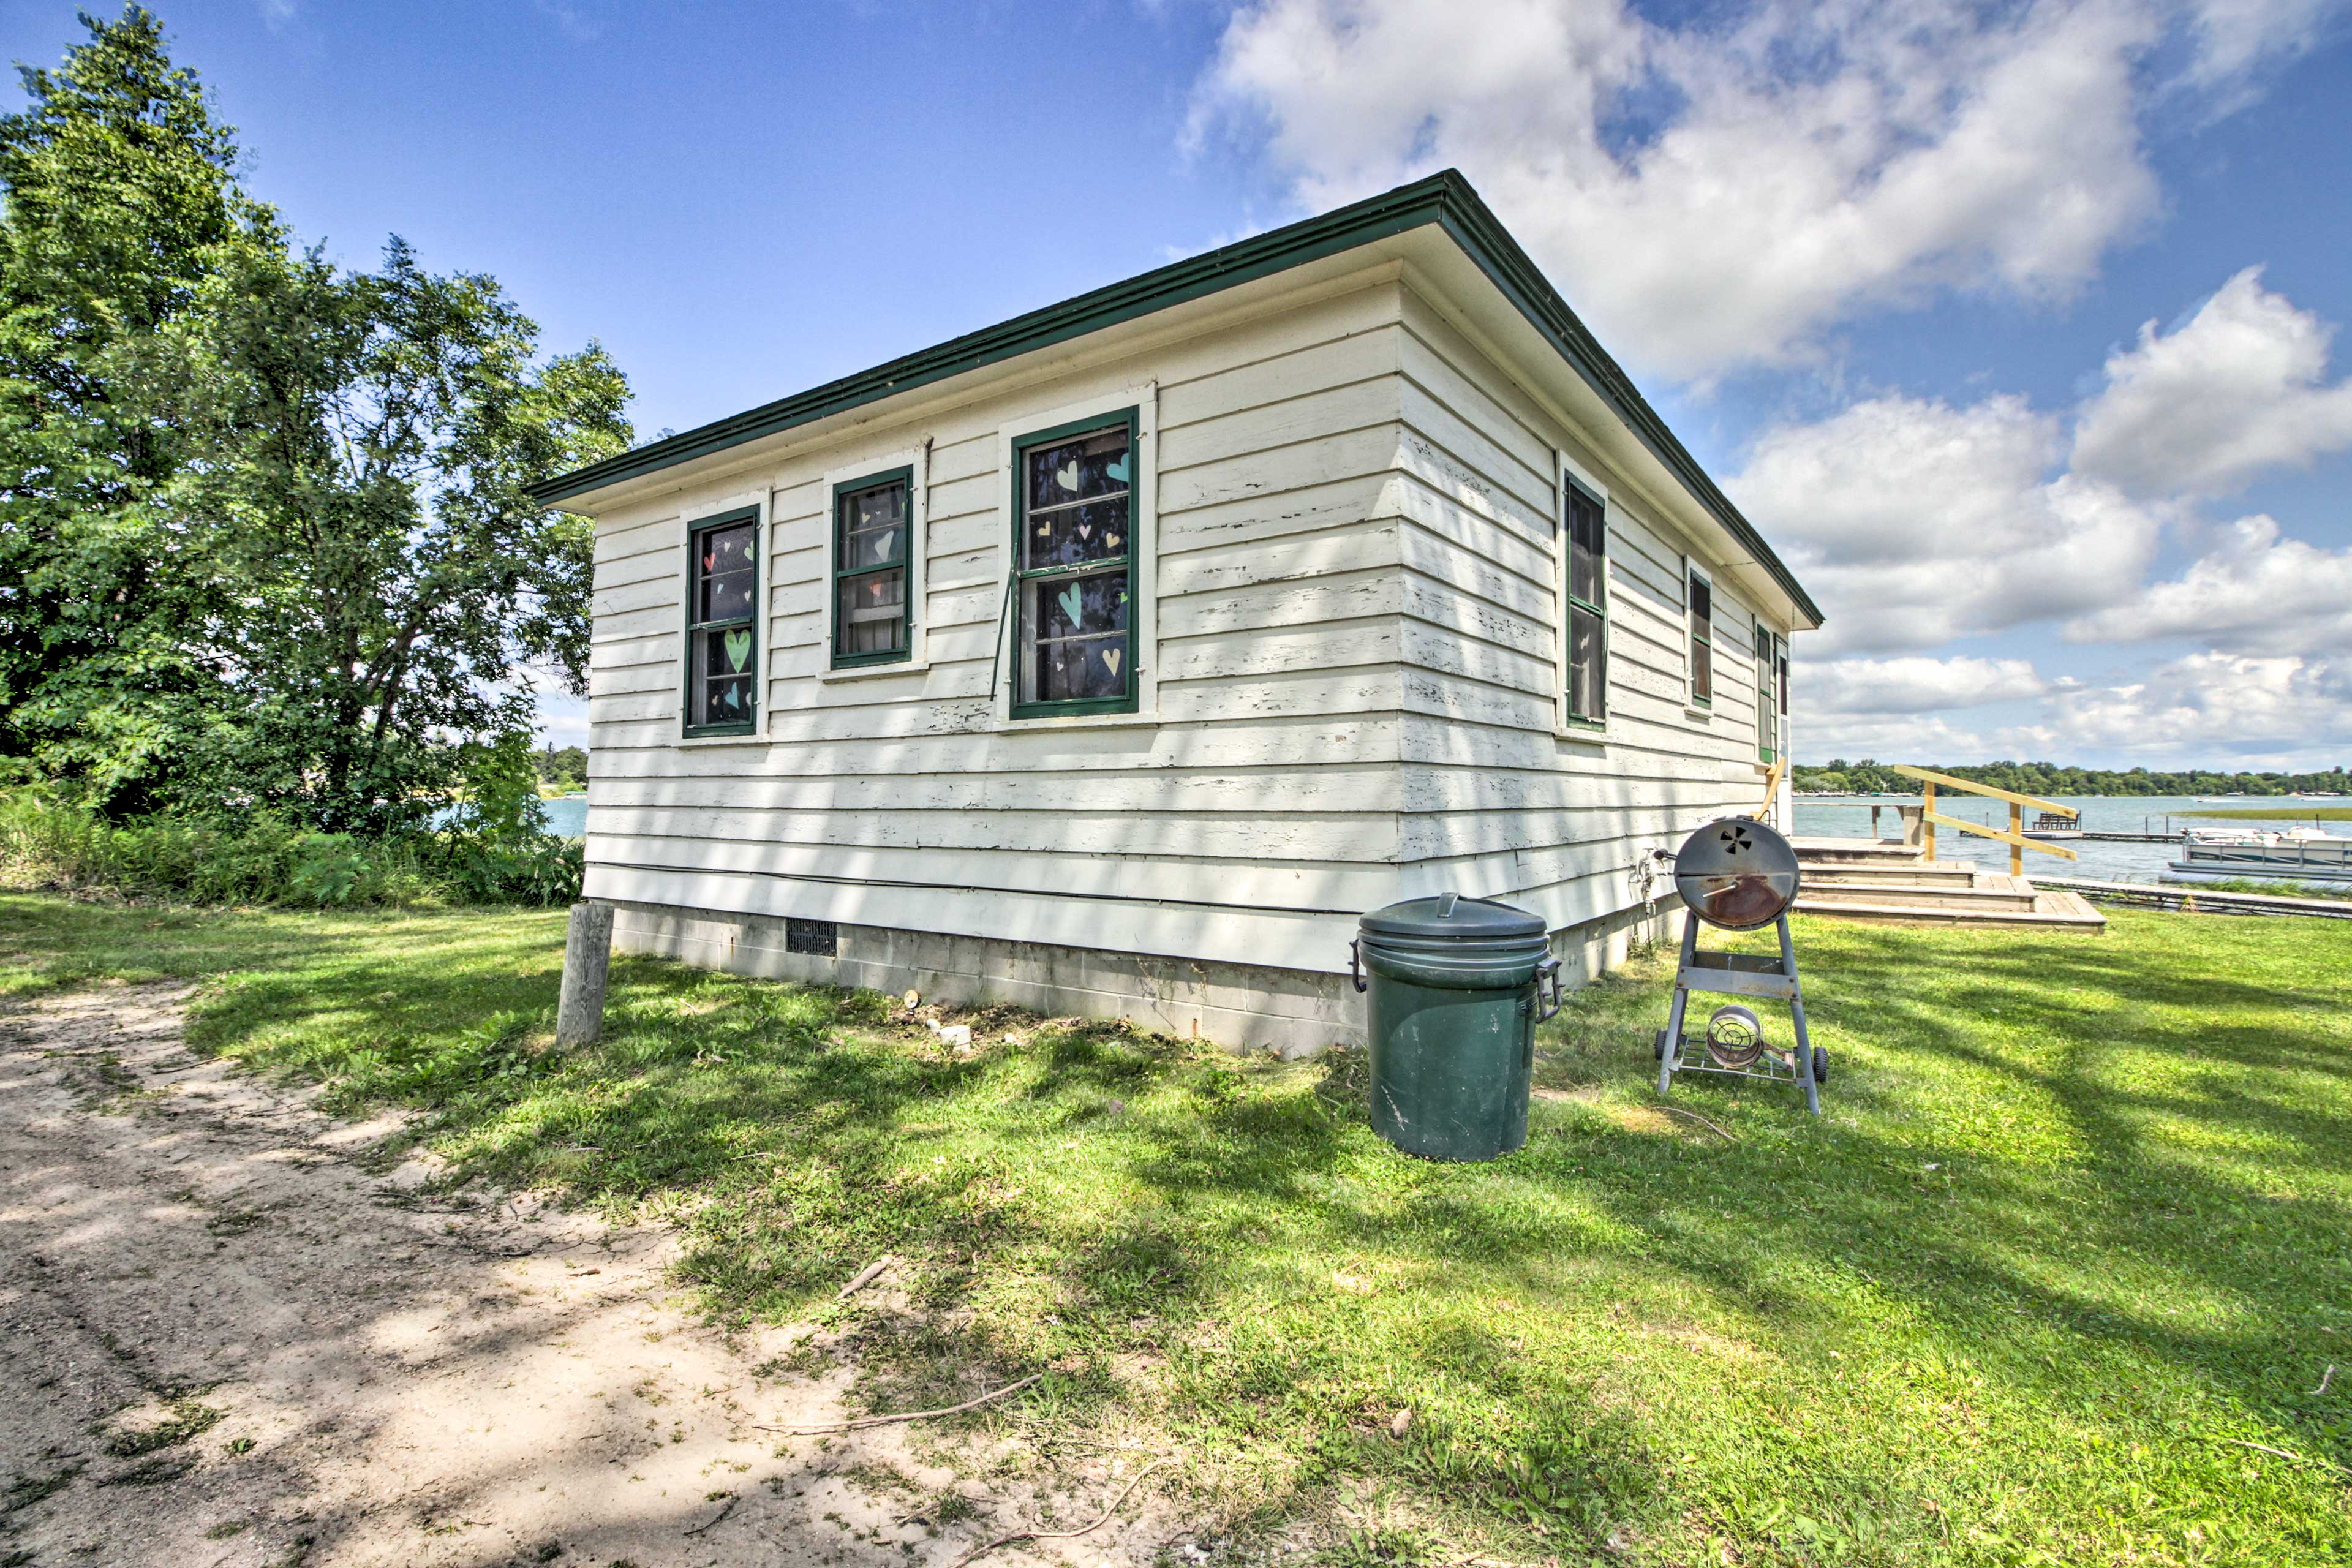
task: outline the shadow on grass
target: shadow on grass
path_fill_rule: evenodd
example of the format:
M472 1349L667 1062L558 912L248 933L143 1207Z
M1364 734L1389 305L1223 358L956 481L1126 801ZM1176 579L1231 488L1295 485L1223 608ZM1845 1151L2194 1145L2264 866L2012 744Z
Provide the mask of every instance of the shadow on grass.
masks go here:
M320 1077L342 1104L405 1103L460 1173L558 1187L584 1201L675 1213L688 1231L683 1273L722 1317L839 1311L877 1373L868 1394L894 1405L968 1373L1077 1365L1054 1396L1071 1421L1136 1397L1191 1440L1263 1472L1252 1496L1280 1510L1343 1475L1378 1474L1593 1545L1615 1521L1722 1532L1769 1561L1877 1531L1929 1558L1948 1520L1918 1510L1920 1489L1990 1521L2026 1502L2069 1530L2137 1513L2151 1488L2179 1518L2237 1520L2325 1552L2346 1543L2319 1472L2243 1469L2183 1432L2247 1435L2343 1464L2352 1453L2340 1400L2315 1395L2305 1338L2344 1307L2352 946L2335 934L2122 921L2109 938L1960 938L1806 924L1800 941L1815 1035L1839 1059L1818 1123L1788 1094L1687 1079L1675 1092L1738 1139L1681 1135L1643 1108L1672 959L1586 990L1546 1035L1545 1079L1580 1097L1540 1106L1528 1149L1489 1166L1441 1166L1394 1155L1364 1125L1360 1058L1294 1068L1221 1058L1110 1027L1051 1026L959 1057L896 1021L880 998L733 979L646 960L615 964L605 1038L561 1057L541 1048L560 966L561 917L468 917L171 933L220 969L197 1038L261 1066ZM832 1289L884 1251L908 1259L906 1289L931 1314L914 1325L827 1306ZM52 934L129 972L142 943L124 914ZM1954 1420L1999 1462L1973 1468L1917 1442ZM2156 1458L2115 1462L2055 1435L2104 1428ZM1164 1366L1164 1386L1144 1397L1105 1369L1135 1355ZM0 936L39 947L0 905ZM1386 1426L1398 1406L1419 1413L1401 1440Z

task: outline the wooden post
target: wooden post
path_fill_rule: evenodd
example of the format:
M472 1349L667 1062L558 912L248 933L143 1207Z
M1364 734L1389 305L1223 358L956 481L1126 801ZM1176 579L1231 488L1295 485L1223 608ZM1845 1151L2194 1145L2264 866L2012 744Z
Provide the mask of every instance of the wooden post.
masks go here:
M608 903L583 900L571 909L558 1012L555 1044L558 1048L594 1043L601 1035L611 950L614 908Z
M2022 805L2012 801L2010 815L2010 830L2012 835L2022 837L2023 828ZM2013 843L2011 847L2011 874L2014 878L2022 874L2022 847Z
M1936 858L1936 825L1932 819L1936 807L1936 786L1931 781L1923 785L1924 810L1923 815L1924 861L1932 864Z

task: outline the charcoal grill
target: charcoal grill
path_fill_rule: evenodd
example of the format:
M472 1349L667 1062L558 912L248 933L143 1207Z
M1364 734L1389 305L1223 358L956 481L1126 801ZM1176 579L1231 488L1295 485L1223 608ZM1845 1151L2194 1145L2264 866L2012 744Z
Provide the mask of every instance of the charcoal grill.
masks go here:
M1809 1110L1819 1115L1819 1088L1828 1079L1828 1055L1810 1043L1788 916L1798 893L1801 876L1796 852L1784 837L1761 821L1736 816L1706 824L1690 835L1675 857L1674 881L1688 910L1668 1024L1655 1037L1660 1095L1668 1093L1676 1072L1695 1071L1791 1084L1802 1089ZM1685 1026L1692 993L1785 1001L1790 1005L1794 1043L1776 1048L1753 1008L1738 1003L1717 1008L1703 1030L1686 1035ZM1779 955L1746 954L1702 950L1697 941L1702 924L1738 932L1777 925Z

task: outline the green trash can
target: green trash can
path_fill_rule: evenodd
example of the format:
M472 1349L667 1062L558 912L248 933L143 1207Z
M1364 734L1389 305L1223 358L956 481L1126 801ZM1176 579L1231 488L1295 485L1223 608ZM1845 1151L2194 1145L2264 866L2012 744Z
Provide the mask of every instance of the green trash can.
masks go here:
M1545 921L1532 913L1493 900L1447 894L1402 901L1365 914L1351 950L1351 975L1358 992L1367 992L1372 1123L1379 1133L1405 1153L1438 1160L1483 1162L1513 1152L1526 1142L1535 1026L1559 1009L1559 961L1549 953Z

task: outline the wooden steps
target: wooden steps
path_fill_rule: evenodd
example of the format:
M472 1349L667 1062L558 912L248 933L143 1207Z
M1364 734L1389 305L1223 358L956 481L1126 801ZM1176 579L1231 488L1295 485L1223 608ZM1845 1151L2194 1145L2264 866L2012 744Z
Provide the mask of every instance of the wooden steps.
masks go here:
M2079 895L2063 889L2038 888L2027 878L1986 870L1970 861L1927 861L1918 847L1875 840L1801 838L1792 841L1802 870L1797 911L1818 916L1885 923L1961 927L2104 931L2105 917Z

